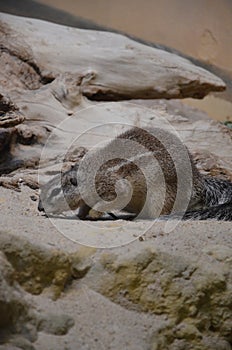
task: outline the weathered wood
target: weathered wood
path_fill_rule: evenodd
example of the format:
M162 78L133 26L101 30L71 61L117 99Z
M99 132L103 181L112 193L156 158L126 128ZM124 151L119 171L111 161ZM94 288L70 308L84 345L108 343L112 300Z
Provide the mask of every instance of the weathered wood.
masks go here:
M92 99L101 100L115 100L137 98L174 98L193 97L202 98L211 91L220 91L225 89L225 85L222 80L203 69L195 66L188 61L176 55L140 44L119 34L77 29L62 26L39 20L25 18L4 14L0 14L1 36L1 50L14 57L15 60L19 60L18 64L24 65L33 78L33 82L28 80L24 73L25 86L29 84L29 88L34 89L39 88L41 84L49 82L60 74L68 72L76 77L77 85L82 84L82 94Z

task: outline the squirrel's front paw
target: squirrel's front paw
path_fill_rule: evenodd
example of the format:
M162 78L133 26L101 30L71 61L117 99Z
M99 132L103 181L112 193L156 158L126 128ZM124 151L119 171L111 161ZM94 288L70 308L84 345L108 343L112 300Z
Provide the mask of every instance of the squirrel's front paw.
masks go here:
M96 210L95 209L91 209L89 212L88 216L93 219L97 219L103 216L104 213Z

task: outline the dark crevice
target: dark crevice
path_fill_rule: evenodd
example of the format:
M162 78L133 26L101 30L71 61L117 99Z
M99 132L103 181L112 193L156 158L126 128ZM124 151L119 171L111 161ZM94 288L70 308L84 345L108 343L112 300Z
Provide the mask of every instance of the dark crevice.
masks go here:
M40 69L36 63L30 60L30 58L26 58L10 49L2 45L0 45L0 51L8 54L11 56L15 57L32 68L36 74L40 77L40 80L39 80L42 85L45 85L50 83L55 80L55 77L51 73L47 75L44 75L42 74Z
M166 93L162 92L162 93L151 91L141 91L136 93L132 98L131 94L122 93L118 93L115 91L104 91L99 89L97 92L92 93L88 91L88 92L83 91L83 95L92 101L118 101L136 99L179 99L193 97L191 98L202 99L210 92L212 87L206 83L199 92L191 82L189 85L185 84L179 86L179 90L177 90L176 94L167 92ZM222 88L218 88L218 91L224 89Z
M41 74L41 78L40 80L41 84L45 85L48 84L52 83L55 79L55 77L51 75L43 76Z

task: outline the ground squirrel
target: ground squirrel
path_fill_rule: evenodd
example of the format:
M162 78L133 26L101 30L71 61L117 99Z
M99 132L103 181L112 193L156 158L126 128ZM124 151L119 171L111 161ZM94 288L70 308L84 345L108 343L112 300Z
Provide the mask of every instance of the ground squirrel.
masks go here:
M81 162L74 165L68 171L56 176L41 188L41 192L38 209L48 214L53 213L58 214L68 210L80 209L77 216L81 219L101 217L105 213L110 213L116 210L122 210L143 218L155 218L160 215L181 214L184 219L202 219L215 218L219 220L232 220L232 185L229 181L213 178L200 174L195 165L189 152L177 136L164 129L143 129L135 127L118 136L102 148L86 154Z

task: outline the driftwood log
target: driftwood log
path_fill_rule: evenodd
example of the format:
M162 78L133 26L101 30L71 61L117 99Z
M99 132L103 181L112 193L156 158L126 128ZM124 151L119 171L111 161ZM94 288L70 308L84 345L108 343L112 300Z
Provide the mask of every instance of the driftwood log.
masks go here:
M144 99L167 99L191 97L202 98L212 91L221 91L225 89L225 84L220 78L176 55L140 44L124 36L114 33L75 29L35 19L24 18L0 13L0 63L1 67L0 88L0 134L1 144L0 173L5 174L19 168L36 168L62 162L74 141L91 127L95 129L77 142L77 146L89 146L105 133L112 136L112 126L104 125L112 122L120 124L114 134L126 123L135 124L152 123L154 111L146 111L140 106L119 101L125 100ZM40 163L41 150L46 149ZM156 121L160 120L160 114L156 112ZM96 125L103 125L97 129ZM50 141L46 144L48 137Z

